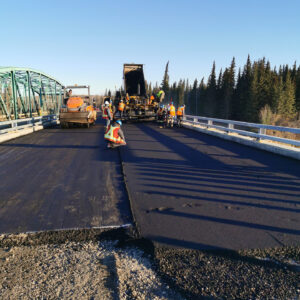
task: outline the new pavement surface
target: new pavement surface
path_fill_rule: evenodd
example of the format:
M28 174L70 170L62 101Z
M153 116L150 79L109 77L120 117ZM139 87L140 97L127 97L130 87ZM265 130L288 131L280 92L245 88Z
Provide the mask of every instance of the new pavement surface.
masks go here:
M128 145L119 149L107 150L103 137L103 126L101 122L91 129L76 128L63 130L59 128L48 129L0 144L0 233L10 233L59 229L117 226L132 222L130 205L139 231L142 236L150 239L158 245L196 249L232 249L261 248L300 244L300 165L298 161L248 147L183 128L179 129L164 129L153 123L135 123L123 125Z
M128 124L124 126L127 146L120 149L127 186L135 220L141 235L152 240L159 245L197 249L232 249L261 248L300 244L300 162L273 154L186 129L164 129L155 124L142 124Z
M123 225L132 221L127 195L124 186L119 153L107 150L103 138L103 124L98 123L96 126L88 129L84 128L61 129L59 128L47 129L4 143L0 145L0 233L10 233L75 228L85 228Z

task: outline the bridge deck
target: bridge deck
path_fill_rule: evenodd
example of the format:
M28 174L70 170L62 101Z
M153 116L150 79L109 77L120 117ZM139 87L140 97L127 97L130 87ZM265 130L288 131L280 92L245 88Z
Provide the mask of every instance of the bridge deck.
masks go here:
M105 149L105 144L103 140L103 125L98 123L95 127L88 129L75 128L66 130L58 129L47 129L1 144L0 149L0 232L8 233L71 228L84 228L120 225L131 222L130 211L121 173L120 158L118 152L111 152Z
M122 158L130 195L133 205L133 212L142 235L162 244L175 247L202 248L218 247L231 249L268 247L295 244L300 242L300 161L293 160L185 129L174 130L161 128L153 124L126 125L125 130L129 147L121 149Z
M0 145L0 232L17 232L72 228L85 228L109 225L119 225L131 222L131 214L121 168L121 160L135 219L141 234L157 243L174 247L201 248L260 248L295 244L300 242L300 163L295 160L282 157L203 134L185 129L164 129L155 124L128 124L123 127L129 146L107 151L103 139L103 124L97 124L95 128L62 130L57 128L44 130Z

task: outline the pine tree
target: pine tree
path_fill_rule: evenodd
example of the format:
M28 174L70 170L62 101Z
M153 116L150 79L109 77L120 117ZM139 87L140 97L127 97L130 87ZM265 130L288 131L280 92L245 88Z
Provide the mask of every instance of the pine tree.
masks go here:
M234 92L235 84L235 58L233 57L230 68L228 69L226 68L224 73L223 75L221 87L220 98L218 102L219 109L218 110L218 114L220 118L227 119L231 116L233 96Z
M207 87L205 102L204 113L205 115L210 117L214 117L216 113L216 104L217 88L215 68L215 62L213 62L213 65L211 73L208 80Z
M286 74L286 79L284 84L284 88L283 97L279 99L277 111L280 114L286 118L293 118L295 115L296 110L295 107L295 87L293 81L292 82L290 71L288 70Z
M169 76L168 72L169 60L166 65L164 76L163 80L161 84L161 89L166 93L170 92L169 91Z
M196 114L199 115L204 115L204 105L206 94L206 86L204 82L204 76L201 80L199 87L199 95L198 99L199 99L197 103Z
M184 100L185 88L185 82L181 80L180 80L177 88L178 94L178 106L180 106L184 104ZM188 107L187 109L189 109Z
M190 99L189 104L191 108L191 114L196 114L196 109L198 93L198 83L197 79L195 79L193 85L193 86L190 92L190 97L189 97Z
M296 96L295 102L295 106L298 113L298 119L300 119L300 65L297 70L297 72L295 82L295 98Z
M282 105L283 107L284 103L284 89L283 78L281 74L277 79L277 81L275 87L274 86L275 92L275 104L276 110L275 108L276 113L280 113L279 112L278 110L280 106L280 110Z

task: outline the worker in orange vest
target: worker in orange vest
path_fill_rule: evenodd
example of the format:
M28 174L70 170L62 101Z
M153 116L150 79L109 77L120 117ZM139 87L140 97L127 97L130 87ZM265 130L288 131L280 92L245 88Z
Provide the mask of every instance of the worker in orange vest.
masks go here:
M118 108L119 114L122 119L124 111L125 107L125 104L123 100L121 99L119 103Z
M176 114L176 110L174 104L173 106L173 102L172 101L168 109L168 115L167 126L171 127L172 129L174 121Z
M109 101L105 101L102 114L102 118L106 120L106 127L107 129L109 125L113 119L113 115L112 110L111 110Z
M177 126L180 127L182 126L182 122L184 114L185 105L183 105L179 107L178 108L176 113L177 117Z
M149 104L152 105L154 103L155 97L153 94L150 96L150 99Z
M107 148L114 148L119 146L126 145L125 137L123 132L121 128L122 124L122 122L121 120L117 120L109 125L107 128L104 136L105 140L107 140L108 143Z

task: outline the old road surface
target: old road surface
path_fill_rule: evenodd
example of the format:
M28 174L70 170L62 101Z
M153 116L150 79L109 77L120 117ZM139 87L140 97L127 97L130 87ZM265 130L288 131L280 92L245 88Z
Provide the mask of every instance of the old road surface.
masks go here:
M161 245L199 249L223 248L227 249L260 248L300 244L300 162L213 137L186 129L164 129L155 124L128 124L124 128L128 146L120 149L130 198L132 203L134 217L140 232L143 236Z
M103 124L96 124L96 126L89 129L83 128L76 128L63 130L59 128L46 129L5 143L0 144L0 233L9 233L63 229L84 228L125 225L132 222L128 199L123 180L119 153L106 150L103 138Z
M213 137L186 129L164 129L153 123L125 124L124 129L128 145L119 149L105 150L105 144L103 140L103 125L100 121L95 127L88 129L77 128L62 130L58 128L48 129L4 143L0 145L0 233L20 232L75 228L83 228L122 225L132 222L132 215L139 231L142 236L150 239L159 245L197 249L223 248L227 249L260 248L299 244L300 240L300 162Z

